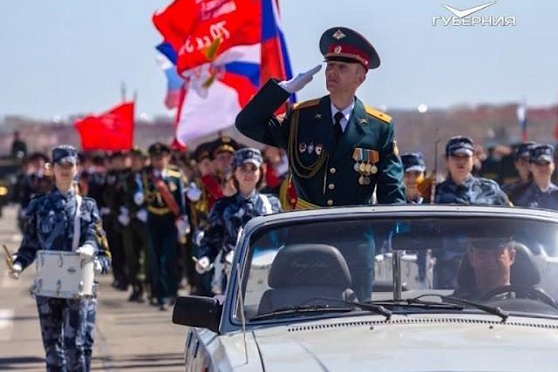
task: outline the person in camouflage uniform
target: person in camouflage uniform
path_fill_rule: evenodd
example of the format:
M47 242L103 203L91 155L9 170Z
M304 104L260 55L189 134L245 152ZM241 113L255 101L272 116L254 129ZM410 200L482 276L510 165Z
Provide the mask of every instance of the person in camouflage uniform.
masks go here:
M210 226L202 240L196 265L196 269L200 275L212 269L211 262L222 268L216 267L215 273L218 277L223 279L222 286L217 282L214 292L224 292L226 282L222 270L226 255L234 250L239 230L251 219L255 217L273 213L281 212L281 205L279 199L274 196L261 194L257 191L263 181L262 167L263 159L259 150L251 148L245 148L236 151L234 155L233 172L235 187L238 191L232 196L219 199L212 208L209 217Z
M533 177L532 181L517 188L514 193L512 201L514 205L532 208L541 208L558 210L558 186L551 182L552 174L555 168L554 157L554 150L552 146L543 144L539 144L533 146L530 150L530 159L529 163L531 172Z
M76 196L76 187L74 187L74 178L78 175L77 162L77 150L70 145L62 145L53 149L52 153L55 187L46 195L33 199L26 211L27 221L23 240L14 260L13 269L9 274L15 279L19 278L20 273L34 261L39 250L74 251L84 258L92 259L97 255L98 245L95 224L100 222L100 218L96 203L93 199ZM46 371L86 371L85 348L87 299L65 299L40 296L36 296L41 331L46 357ZM77 247L73 247L74 223L79 207L79 241Z

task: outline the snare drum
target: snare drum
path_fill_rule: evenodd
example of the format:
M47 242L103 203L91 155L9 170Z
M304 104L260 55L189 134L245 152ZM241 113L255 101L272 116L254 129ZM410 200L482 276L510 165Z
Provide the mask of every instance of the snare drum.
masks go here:
M63 298L78 298L94 296L94 263L93 259L85 258L80 258L79 254L74 252L60 251L53 251L39 250L37 253L36 265L37 273L32 291L36 295L48 297Z

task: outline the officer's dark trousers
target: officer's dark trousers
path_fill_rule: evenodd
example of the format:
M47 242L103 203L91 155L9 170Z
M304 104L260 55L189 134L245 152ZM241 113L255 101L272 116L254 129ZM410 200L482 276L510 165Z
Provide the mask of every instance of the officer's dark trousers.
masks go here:
M140 275L146 249L145 248L147 241L147 237L146 224L134 218L132 218L128 226L125 227L123 231L124 245L126 257L126 264L129 283L134 286L134 290L141 286L141 280Z
M36 299L43 343L46 355L46 371L51 372L83 372L87 371L84 350L86 329L87 307L87 301L81 300L52 298L48 297L37 296Z
M161 216L155 215L150 213L148 219L149 249L149 259L151 267L152 282L157 286L152 291L160 305L171 298L176 297L178 288L176 258L177 260L176 246L177 248L177 230L175 226L174 217L171 213Z
M122 231L122 227L115 217L111 215L108 215L103 218L103 225L105 229L110 250L112 257L112 261L113 275L116 282L121 286L125 286L128 284L128 280L126 272L125 258L124 243Z

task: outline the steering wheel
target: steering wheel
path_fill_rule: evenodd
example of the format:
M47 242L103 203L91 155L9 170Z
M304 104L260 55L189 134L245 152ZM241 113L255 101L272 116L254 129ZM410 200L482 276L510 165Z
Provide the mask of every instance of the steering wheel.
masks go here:
M554 299L541 289L536 287L520 287L512 285L507 285L495 289L489 292L480 298L478 302L488 302L492 300L496 296L506 293L514 292L517 298L523 298L540 301L558 310L558 305Z

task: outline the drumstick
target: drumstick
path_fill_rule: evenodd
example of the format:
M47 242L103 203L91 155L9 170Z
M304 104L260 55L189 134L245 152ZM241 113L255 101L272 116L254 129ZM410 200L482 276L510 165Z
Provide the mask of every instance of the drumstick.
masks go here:
M5 262L10 272L14 272L13 262L11 254L5 244L2 244L2 246L6 254Z

